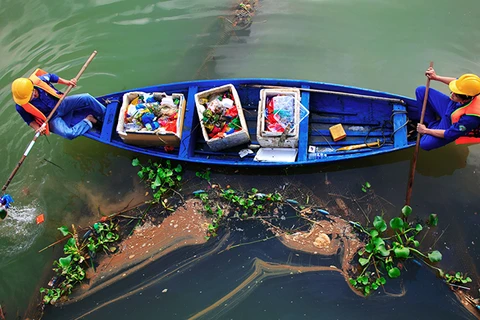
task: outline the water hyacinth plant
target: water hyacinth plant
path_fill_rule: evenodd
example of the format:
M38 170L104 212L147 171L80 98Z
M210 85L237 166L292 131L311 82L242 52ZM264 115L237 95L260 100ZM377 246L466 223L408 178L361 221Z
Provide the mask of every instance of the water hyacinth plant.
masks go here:
M403 206L401 216L392 218L388 223L380 216L376 216L373 222L373 226L369 228L365 228L358 223L350 222L355 228L367 236L366 245L363 249L358 252L358 262L360 266L360 272L357 276L350 278L350 284L367 295L376 290L387 282L388 278L394 279L401 275L401 271L399 267L406 259L414 259L419 258L428 266L438 271L438 275L450 283L466 283L471 281L471 279L458 272L454 275L445 274L441 269L431 265L442 260L442 255L437 249L426 253L421 252L419 248L420 244L416 237L425 229L421 224L408 222L408 218L412 212L411 206ZM431 214L427 223L431 226L436 226L438 222L437 215Z
M217 235L217 231L222 220L226 217L225 210L223 207L225 203L234 213L242 218L245 218L249 216L255 216L260 213L268 211L272 209L272 205L279 204L283 201L283 197L278 193L268 193L270 194L259 193L256 188L252 188L249 192L243 193L228 187L224 190L217 185L215 185L215 199L212 199L206 191L200 190L194 192L194 196L200 199L203 204L203 209L206 214L215 216L208 228L208 237Z
M79 240L75 230L72 225L72 232L64 226L58 228L64 237L71 236L64 245L63 251L66 256L60 258L53 263L53 270L56 274L49 284L52 288L41 288L40 292L43 296L42 300L44 304L55 304L58 300L71 294L75 285L83 281L86 275L86 269L89 267L86 261L90 260L93 268L93 257L101 250L108 252L112 252L116 251L116 247L107 245L119 240L119 236L117 232L117 227L113 222L107 223L94 223L93 228L85 233L81 242Z
M162 197L170 191L181 189L182 173L182 166L179 164L174 168L170 160L167 160L163 163L152 163L149 159L149 165L143 166L138 159L133 159L132 164L134 166L140 166L140 171L138 171L138 176L148 185L149 185L153 192L153 203L160 203Z

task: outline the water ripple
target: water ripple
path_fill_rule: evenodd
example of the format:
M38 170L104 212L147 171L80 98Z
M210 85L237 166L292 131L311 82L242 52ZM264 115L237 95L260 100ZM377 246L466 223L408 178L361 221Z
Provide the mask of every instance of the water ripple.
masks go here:
M0 223L0 242L3 244L0 247L0 255L2 258L0 263L0 267L11 257L29 249L43 229L42 227L36 225L36 217L38 209L32 206L26 206L24 207L13 207L8 210L8 216L4 221Z

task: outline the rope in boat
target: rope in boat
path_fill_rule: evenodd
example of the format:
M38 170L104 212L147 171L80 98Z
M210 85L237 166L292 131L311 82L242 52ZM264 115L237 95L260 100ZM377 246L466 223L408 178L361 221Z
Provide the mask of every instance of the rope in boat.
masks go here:
M366 145L369 138L370 133L379 129L381 129L381 132L383 140L379 145L380 146L368 146L367 144L367 148L373 149L377 149L382 147L387 144L393 144L394 137L395 133L399 131L401 129L407 126L409 121L408 116L406 121L400 126L395 130L392 133L389 137L389 139L393 142L387 142L385 134L385 129L388 125L393 128L393 117L398 114L406 114L409 112L401 110L400 110L392 112L390 119L392 119L390 121L384 120L383 124L380 126L370 128L366 135L364 141Z

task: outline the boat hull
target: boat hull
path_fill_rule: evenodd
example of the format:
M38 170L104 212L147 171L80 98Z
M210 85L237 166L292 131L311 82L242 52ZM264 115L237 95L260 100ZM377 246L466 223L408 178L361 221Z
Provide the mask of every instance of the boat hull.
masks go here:
M173 83L133 89L97 97L107 108L105 119L100 129L90 131L84 136L108 145L153 157L212 165L223 165L245 167L275 167L324 163L359 158L387 153L404 149L415 145L415 137L408 137L407 128L407 120L418 117L419 111L415 100L403 96L371 90L341 85L310 81L271 79L260 79L238 79L204 80ZM116 126L123 95L130 91L177 93L183 94L186 98L186 105L182 136L179 146L172 149L161 147L142 147L124 143L116 131ZM308 110L309 116L299 123L297 156L294 162L274 161L263 162L254 160L258 145L257 134L257 124L260 94L260 89L277 87L299 88L301 93L301 104ZM210 150L202 135L200 123L195 104L195 94L207 90L228 84L235 86L241 102L251 141L251 143L218 151ZM328 128L339 123L345 128L347 137L339 141L333 141ZM371 143L378 140L381 146L376 147L367 147L344 151L334 151L343 147ZM241 158L239 152L250 147L254 152ZM329 150L328 152L316 153L309 152L312 148Z

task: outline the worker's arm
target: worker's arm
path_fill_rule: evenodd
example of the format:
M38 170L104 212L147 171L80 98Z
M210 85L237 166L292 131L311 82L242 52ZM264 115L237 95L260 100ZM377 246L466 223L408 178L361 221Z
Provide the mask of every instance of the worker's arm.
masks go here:
M61 84L63 84L69 86L75 87L77 83L77 79L75 78L70 79L72 80L66 80L62 78L59 77L58 79L58 83Z
M445 130L441 129L431 129L427 128L424 124L420 124L420 122L417 126L417 131L422 134L427 134L440 138L445 138Z
M34 129L35 132L40 132L41 135L45 134L46 130L46 128L39 125L36 121L32 121L29 125L32 129Z
M429 67L425 73L425 74L429 79L441 82L448 85L451 81L455 80L457 78L441 76L437 75L434 69Z

